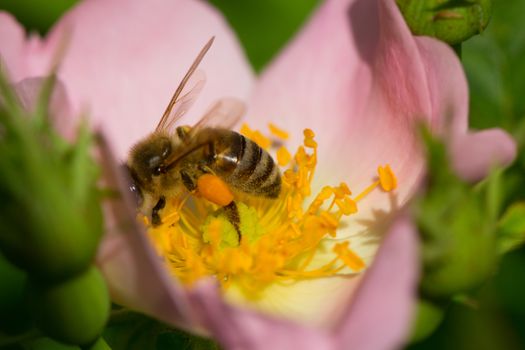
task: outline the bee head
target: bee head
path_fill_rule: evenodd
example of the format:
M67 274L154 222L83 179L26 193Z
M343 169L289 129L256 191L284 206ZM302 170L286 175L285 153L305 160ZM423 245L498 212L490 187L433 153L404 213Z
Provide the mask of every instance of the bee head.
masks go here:
M170 155L172 151L172 146L170 137L154 134L136 145L131 150L128 166L131 174L138 186L148 190L153 181L153 178L165 173L165 161Z

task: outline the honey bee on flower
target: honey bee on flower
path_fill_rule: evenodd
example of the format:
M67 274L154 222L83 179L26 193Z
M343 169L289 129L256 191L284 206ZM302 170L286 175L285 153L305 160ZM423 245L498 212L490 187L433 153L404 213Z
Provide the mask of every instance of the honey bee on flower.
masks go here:
M326 241L334 238L342 218L358 212L357 203L379 185L386 192L396 189L397 181L389 166L378 168L378 180L354 197L345 182L336 187L326 186L307 204L317 162L317 145L314 132L309 129L304 129L304 141L293 157L283 144L289 136L287 132L270 123L270 132L277 142L244 124L239 134L231 129L244 113L244 104L236 99L221 99L193 126L176 126L177 121L188 111L204 84L204 78L196 72L197 67L211 46L213 37L203 48L181 81L154 132L132 148L126 167L134 183L129 188L137 194L139 205L152 240L172 272L182 283L192 283L202 277L213 276L226 288L235 285L249 299L256 299L265 288L275 282L332 276L344 272L360 272L366 264L349 246L348 242L334 244L332 251L333 258L319 266L312 263L318 250ZM277 163L270 154L272 146L281 146L276 152Z
M190 107L204 83L203 78L197 80L188 92L184 90L204 56L213 43L213 37L203 48L180 83L154 132L132 148L127 167L134 183L130 188L138 194L142 211L147 215L151 215L152 224L157 225L161 223L159 211L165 207L166 197L180 196L185 189L192 192L196 191L202 196L213 203L224 207L230 221L236 228L240 238L239 223L239 213L229 188L251 195L272 198L278 197L281 189L281 174L271 156L256 143L240 134L230 130L244 112L244 103L234 99L221 99L193 127L181 126L172 131L176 123Z

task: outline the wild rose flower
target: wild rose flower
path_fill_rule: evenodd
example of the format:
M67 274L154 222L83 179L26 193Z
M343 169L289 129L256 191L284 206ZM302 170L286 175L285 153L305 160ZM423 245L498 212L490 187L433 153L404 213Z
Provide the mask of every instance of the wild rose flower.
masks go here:
M349 241L351 250L341 260L353 254L368 265L364 273L302 279L285 285L273 282L256 301L222 292L214 278L201 278L188 289L172 276L145 236L133 229L121 234L118 224L106 234L99 260L116 301L188 330L210 334L229 349L298 347L316 349L369 348L391 348L399 345L407 334L418 275L417 239L415 229L400 209L415 191L424 171L424 160L414 127L417 121L425 120L435 132L446 132L456 168L467 179L480 179L493 164L505 164L515 156L513 142L500 130L490 130L472 134L467 133L468 91L460 63L448 46L433 39L411 35L393 0L328 0L319 8L295 39L258 78L254 76L230 30L217 12L202 2L155 0L150 2L113 0L109 1L88 0L81 3L62 18L45 41L33 36L26 40L20 26L7 14L0 14L0 36L5 39L0 46L0 54L14 82L46 74L53 53L66 32L71 32L71 44L58 73L70 102L71 117L87 109L95 126L100 126L109 137L118 158L124 161L130 147L154 128L173 90L203 43L215 35L215 44L201 65L207 76L207 85L185 123L197 120L212 102L225 96L233 96L249 102L246 120L252 128L263 130L270 121L292 134L287 143L289 149L299 145L302 129L315 130L317 168L310 190L314 196L326 185L345 181L357 194L373 183L377 167L389 164L399 183L397 190L388 194L375 189L359 204L357 213L340 219L333 245Z

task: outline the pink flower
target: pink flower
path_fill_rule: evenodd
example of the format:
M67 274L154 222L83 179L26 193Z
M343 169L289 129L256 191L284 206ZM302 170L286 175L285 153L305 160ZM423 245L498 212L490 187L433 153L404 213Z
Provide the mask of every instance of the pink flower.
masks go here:
M294 347L305 349L381 349L399 347L407 335L418 276L417 238L415 229L405 215L398 215L391 225L375 216L378 211L392 211L392 199L400 206L407 202L416 189L424 170L421 147L414 132L414 122L424 119L437 132L448 131L455 168L467 179L480 179L493 164L507 164L515 157L514 143L500 129L467 134L468 96L467 85L460 63L450 48L435 39L411 36L393 0L329 0L322 4L299 34L259 78L255 77L231 31L218 13L203 2L179 0L126 1L120 0L86 0L65 15L45 40L33 36L26 40L20 26L7 14L0 14L0 37L5 38L0 45L0 54L13 81L44 75L48 70L51 58L65 32L71 32L71 43L59 72L74 115L87 109L95 126L102 127L112 142L116 155L123 161L130 146L153 129L174 89L201 46L212 36L217 36L214 45L201 66L207 76L207 86L189 114L195 121L214 100L230 95L250 102L247 119L251 126L262 128L269 119L297 135L306 127L316 130L319 147L316 188L343 180L356 189L368 187L378 165L391 164L401 184L393 197L379 192L370 194L359 210L337 234L341 237L354 236L364 229L363 222L373 222L367 232L382 236L379 250L361 233L356 249L366 257L376 256L365 273L356 277L331 277L299 282L293 286L274 289L271 293L279 295L278 305L240 305L224 298L213 279L204 279L188 291L170 276L144 236L134 231L126 234L107 232L99 260L111 289L114 300L182 328L211 335L229 349L288 349Z

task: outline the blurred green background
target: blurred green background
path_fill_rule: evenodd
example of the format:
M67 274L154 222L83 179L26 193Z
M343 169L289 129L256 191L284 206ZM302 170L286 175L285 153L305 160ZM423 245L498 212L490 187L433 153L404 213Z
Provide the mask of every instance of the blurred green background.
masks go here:
M516 137L522 151L519 159L507 173L506 180L507 201L523 200L525 196L523 177L525 170L525 66L525 26L523 20L525 1L521 0L495 1L492 21L487 30L480 36L472 38L463 45L462 58L469 81L471 97L471 110L470 123L473 128L504 127ZM421 342L408 347L410 349L525 349L525 249L520 249L509 254L503 259L498 273L475 296L468 304L456 302L450 304L445 319L433 335ZM318 0L261 0L255 1L209 0L221 10L236 31L254 67L259 70L270 61L298 29L318 3ZM77 1L73 0L0 0L0 7L13 13L29 29L44 34L59 16Z

